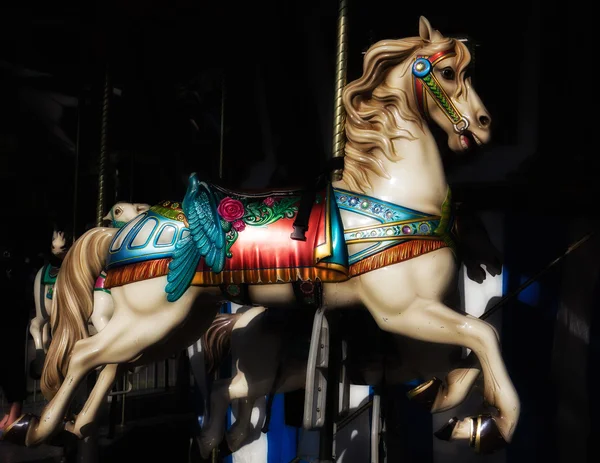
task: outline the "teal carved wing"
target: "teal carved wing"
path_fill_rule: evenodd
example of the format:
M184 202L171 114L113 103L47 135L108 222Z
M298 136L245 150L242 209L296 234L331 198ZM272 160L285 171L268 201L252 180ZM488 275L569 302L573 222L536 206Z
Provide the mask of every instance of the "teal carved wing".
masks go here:
M205 263L213 272L218 273L222 271L225 265L226 249L226 239L217 210L216 201L208 185L204 182L200 182L194 172L190 177L187 191L182 204L189 224L189 234L176 243L173 258L170 263L167 277L168 283L165 289L169 303L178 300L189 287L193 279L198 264L201 258L205 258Z

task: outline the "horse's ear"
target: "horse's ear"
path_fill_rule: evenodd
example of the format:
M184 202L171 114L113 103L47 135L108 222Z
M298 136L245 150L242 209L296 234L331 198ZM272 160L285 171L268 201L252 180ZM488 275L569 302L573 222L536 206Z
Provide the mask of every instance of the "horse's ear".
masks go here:
M440 33L436 30L432 28L428 20L422 15L419 22L419 34L421 39L426 42L434 42L442 37Z

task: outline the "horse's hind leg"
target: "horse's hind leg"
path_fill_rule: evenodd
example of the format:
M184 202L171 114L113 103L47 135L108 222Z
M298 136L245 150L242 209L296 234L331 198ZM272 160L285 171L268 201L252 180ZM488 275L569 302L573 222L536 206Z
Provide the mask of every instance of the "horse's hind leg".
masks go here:
M112 317L114 312L114 307L112 295L104 291L95 290L93 299L94 301L92 314L90 318L91 323L98 332L102 331Z
M85 427L93 423L102 404L111 387L115 381L119 368L119 364L107 364L102 370L88 398L79 414L78 414L74 423L66 423L65 429L81 438L90 434L90 430Z
M115 323L114 329L105 329L101 334L81 340L75 343L65 378L57 392L43 410L39 421L31 424L27 433L26 446L34 446L40 444L54 433L59 430L77 387L89 372L100 365L112 363L120 363L118 359L114 357L113 347L126 332L126 327ZM125 357L122 361L128 361Z
M113 317L102 331L93 336L76 342L73 349L65 378L56 394L44 409L38 423L32 423L29 427L26 440L28 446L39 444L57 431L62 422L77 386L88 372L101 365L126 363L135 359L150 347L158 344L184 322L194 302L200 292L200 288L190 288L178 302L167 303L164 293L163 279L157 278L113 289L113 296L115 303L115 312ZM207 316L214 314L205 308ZM140 294L146 296L141 299Z

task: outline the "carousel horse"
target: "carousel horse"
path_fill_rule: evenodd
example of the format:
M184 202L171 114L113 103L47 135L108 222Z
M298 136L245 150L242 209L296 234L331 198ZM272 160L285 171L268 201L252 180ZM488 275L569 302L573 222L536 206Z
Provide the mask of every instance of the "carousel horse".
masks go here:
M52 239L51 252L54 257L55 262L45 264L37 273L34 282L34 297L36 312L36 316L31 320L29 330L34 342L36 350L36 356L32 363L30 370L31 376L36 379L40 379L45 357L50 341L50 327L49 323L52 306L51 302L56 279L61 263L66 255L69 248L66 242L64 232L54 230ZM149 209L150 205L137 203L117 202L103 219L112 227L119 228L139 214ZM112 300L101 291L97 291L94 295L94 309L90 322L97 332L104 325L112 313Z
M43 371L42 388L49 401L39 417L24 414L4 435L4 439L31 446L40 444L62 430L83 436L115 379L120 364L134 365L187 348L208 329L224 298L245 295L255 305L283 309L315 288L325 309L366 308L381 330L421 341L467 347L477 356L483 376L485 402L491 407L488 414L453 420L446 432L450 440L466 439L479 449L488 450L511 442L520 412L520 401L502 359L498 336L490 324L450 309L443 301L457 274L452 201L439 151L429 125L435 123L446 133L450 149L458 153L489 142L491 118L468 77L471 54L466 45L433 29L425 18L421 18L418 37L376 42L364 56L363 76L344 87L343 100L347 116L343 178L315 192L306 216L307 191L275 191L268 194L233 191L201 181L192 173L183 202L163 201L119 229L95 228L80 237L66 255L55 285L53 310L62 314L52 320L54 336ZM102 271L106 271L105 288L112 290L114 314L99 334L88 337L85 322L91 315L94 283ZM64 420L77 386L90 371L103 367L89 399L73 423ZM432 379L416 390L415 397L434 396L432 412L443 399L444 389ZM229 391L247 388L243 370L239 371ZM301 234L293 224L306 220Z

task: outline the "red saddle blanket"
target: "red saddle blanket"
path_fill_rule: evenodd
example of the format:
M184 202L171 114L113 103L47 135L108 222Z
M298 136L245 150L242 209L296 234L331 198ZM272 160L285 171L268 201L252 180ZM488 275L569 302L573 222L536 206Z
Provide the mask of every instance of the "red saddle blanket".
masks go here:
M245 215L245 220L236 222L226 236L230 246L225 266L222 272L215 274L207 268L203 258L199 264L192 285L236 284L246 283L259 284L285 283L293 281L319 278L325 281L339 281L347 279L347 270L336 264L321 261L332 255L332 246L330 216L329 208L331 199L325 189L318 194L310 214L305 241L290 239L300 200L300 196L276 198L272 196L263 204L254 207L246 205L245 210L255 210L256 217Z

